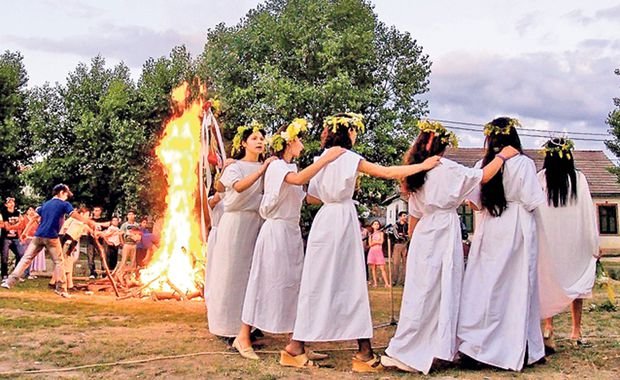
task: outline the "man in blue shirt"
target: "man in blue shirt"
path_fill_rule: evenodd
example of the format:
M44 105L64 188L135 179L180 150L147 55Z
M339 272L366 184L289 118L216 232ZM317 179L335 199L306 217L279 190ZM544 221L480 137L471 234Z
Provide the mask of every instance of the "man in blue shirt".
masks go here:
M39 226L36 231L33 239L29 245L26 252L13 272L9 275L8 279L2 282L1 287L9 289L16 283L30 265L39 252L45 248L50 255L54 263L54 274L57 279L55 292L61 296L67 298L71 297L67 294L66 279L63 262L62 248L58 236L59 231L64 222L65 214L73 218L90 226L94 229L96 228L96 223L75 211L67 199L73 195L67 185L63 184L59 184L53 187L53 198L44 203L37 211L41 218Z

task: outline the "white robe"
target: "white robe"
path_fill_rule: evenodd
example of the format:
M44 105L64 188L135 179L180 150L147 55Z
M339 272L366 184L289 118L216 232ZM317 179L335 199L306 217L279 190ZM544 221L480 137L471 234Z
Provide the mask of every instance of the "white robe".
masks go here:
M293 331L296 314L298 297L304 258L303 251L303 242L299 225L301 208L305 193L301 186L292 185L283 181L289 172L297 172L297 166L278 159L270 164L265 174L265 187L259 213L265 220L258 235L254 251L252 265L243 308L242 319L244 323L270 333L289 333Z
M229 166L224 170L220 181L226 189L226 195L223 201L224 205L224 213L219 222L216 240L211 257L211 264L209 287L210 293L207 300L207 314L209 331L216 336L233 337L237 335L240 329L242 309L247 286L255 243L262 221L258 211L261 200L263 188L263 181L262 177L254 183L251 187L240 193L236 192L233 187L235 183L260 169L261 163L254 163L239 160Z
M205 302L208 302L209 289L210 285L209 282L212 277L210 271L212 267L211 262L211 257L213 254L217 236L217 227L224 212L224 204L223 199L225 196L225 192L220 194L220 200L212 210L209 206L208 208L211 227L207 238L206 263L204 293L204 298Z
M418 219L408 251L407 269L398 327L385 353L416 369L427 375L435 358L452 361L457 351L456 332L464 262L460 222L456 209L463 203L468 194L478 187L482 179L482 170L467 168L443 157L440 165L428 172L424 186L409 197L409 214Z
M471 247L464 277L457 334L460 341L459 351L481 362L501 368L521 371L527 346L529 365L545 357L540 322L537 273L538 247L534 209L545 202L545 196L537 177L534 162L523 154L509 160L504 164L503 184L508 207L500 217L493 217L485 210L479 213L480 219ZM478 196L474 201L480 206L480 200Z
M590 298L596 275L596 259L594 255L598 255L598 239L596 215L589 188L585 176L578 170L576 174L577 184L577 199L568 198L566 206L560 207L554 207L546 202L537 209L537 225L539 237L539 262L538 266L540 303L541 307L541 318L548 318L560 313L577 298ZM545 169L537 174L542 187L546 190Z
M293 339L301 341L334 341L372 338L373 331L367 287L363 246L360 238L358 217L352 198L355 189L358 165L363 158L354 152L347 151L320 171L310 182L308 194L320 199L323 203L313 222L309 235L303 269Z

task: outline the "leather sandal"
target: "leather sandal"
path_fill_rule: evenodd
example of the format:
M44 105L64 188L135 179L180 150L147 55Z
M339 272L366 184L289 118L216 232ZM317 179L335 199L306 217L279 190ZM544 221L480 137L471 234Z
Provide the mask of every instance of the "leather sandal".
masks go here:
M260 360L260 359L254 351L251 345L250 346L245 348L241 348L241 345L237 339L235 339L232 344L232 347L236 349L242 357L252 360Z
M309 359L308 355L306 353L295 356L292 355L285 350L280 350L280 365L287 367L304 368L317 368L320 366L313 361Z
M380 357L373 353L373 358L367 361L365 361L354 356L352 360L352 371L358 373L375 373L384 370Z
M313 361L322 360L329 358L330 357L326 354L325 354L310 350L306 354L308 358L309 359Z

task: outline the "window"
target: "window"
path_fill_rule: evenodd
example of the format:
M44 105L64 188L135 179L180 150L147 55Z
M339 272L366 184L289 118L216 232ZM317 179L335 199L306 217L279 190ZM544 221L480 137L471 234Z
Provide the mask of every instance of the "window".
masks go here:
M600 234L618 234L617 215L617 205L613 204L614 205L599 205L598 208L599 226L599 230Z
M472 233L474 229L474 220L473 211L469 206L465 205L461 205L457 210L459 216L462 222L463 221L464 222L468 232Z

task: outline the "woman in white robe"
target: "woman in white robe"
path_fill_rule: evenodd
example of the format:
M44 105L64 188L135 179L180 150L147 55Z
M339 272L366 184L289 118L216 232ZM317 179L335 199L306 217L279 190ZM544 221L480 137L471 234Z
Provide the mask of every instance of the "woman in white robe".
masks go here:
M226 193L224 200L224 212L219 222L216 240L211 258L210 266L209 295L207 299L207 314L209 331L215 335L223 337L235 337L240 327L242 310L256 238L263 221L258 212L263 190L263 175L268 166L276 157L269 158L262 163L258 161L265 149L264 131L254 123L248 127L240 127L235 138L239 145L239 152L233 157L238 159L224 170L217 186L224 186Z
M571 339L578 344L581 342L581 317L583 298L590 298L596 275L596 262L599 255L599 250L596 215L589 188L585 176L575 168L572 152L573 142L566 139L552 139L545 144L545 159L543 169L538 174L538 178L547 196L547 202L539 207L537 213L537 224L539 239L539 261L538 268L541 317L545 319L544 335L546 348L550 353L555 350L553 335L553 317L571 305L572 325Z
M400 178L434 167L438 162L438 157L429 158L423 164L385 167L368 162L350 150L321 170L310 182L308 193L308 202L323 203L314 220L309 234L304 262L296 317L292 340L281 353L280 364L285 366L306 367L315 365L305 354L304 342L315 342L357 340L359 349L352 361L353 372L378 372L381 368L380 359L373 353L370 340L373 334L362 242L359 236L357 213L352 199L358 171L372 176L391 179ZM325 147L339 146L351 150L357 136L357 129L363 129L362 116L355 114L341 114L327 117L323 126L327 129Z
M292 160L300 155L304 147L298 135L305 130L306 122L302 119L295 119L285 131L279 131L272 139L273 153L281 158L270 164L264 176L264 192L259 211L261 216L265 219L258 236L254 251L252 265L244 302L242 317L243 324L236 339L242 350L251 346L250 332L252 327L274 334L291 333L294 326L303 262L303 242L299 223L301 215L301 208L305 193L301 185L306 184L319 170L345 152L344 148L334 147L327 151L326 155L313 164L299 172ZM258 359L257 355L250 350L246 350L240 353L246 358Z
M217 192L212 196L208 198L208 209L210 221L210 230L208 234L207 240L205 280L204 291L204 299L206 304L207 302L209 291L209 282L211 278L211 274L210 271L212 267L210 264L217 237L217 227L224 212L224 205L223 200L225 196L225 192Z
M482 210L468 258L467 269L464 276L457 334L460 341L459 351L475 361L510 370L520 371L525 363L532 364L545 357L540 324L537 271L538 247L534 210L546 200L537 178L535 164L530 158L520 155L506 162L503 171L482 187L478 196L471 199ZM520 142L515 127L517 120L506 118L499 118L484 126L487 137L485 159L476 166L481 167L495 155L496 149L510 145L521 150Z
M387 367L396 367L405 371L420 371L428 375L435 358L452 362L457 352L456 332L464 262L460 223L457 209L464 201L466 197L482 183L488 182L501 168L505 160L519 153L515 148L505 147L497 158L483 169L468 168L442 157L440 165L427 173L419 173L406 178L403 184L409 194L409 224L414 230L409 248L405 282L398 327L382 359L382 364ZM422 121L418 125L421 133L405 157L405 162L412 163L421 162L424 158L437 154L442 155L454 135L437 122Z

